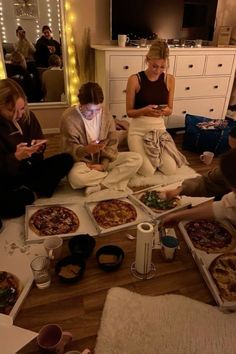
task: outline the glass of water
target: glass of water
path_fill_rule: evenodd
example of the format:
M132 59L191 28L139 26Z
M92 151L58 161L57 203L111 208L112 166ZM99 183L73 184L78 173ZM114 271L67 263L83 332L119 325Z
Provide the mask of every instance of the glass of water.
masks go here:
M31 264L30 264L33 274L36 285L39 289L43 289L49 287L51 282L50 267L50 261L48 257L44 256L38 256L32 260Z

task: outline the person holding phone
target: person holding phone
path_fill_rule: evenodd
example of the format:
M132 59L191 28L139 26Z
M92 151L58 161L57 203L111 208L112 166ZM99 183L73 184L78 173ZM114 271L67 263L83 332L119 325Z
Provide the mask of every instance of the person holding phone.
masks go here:
M132 152L118 152L118 139L114 120L110 114L104 111L102 105L104 97L101 87L97 83L89 82L81 86L78 96L79 100L79 104L69 108L63 113L61 124L62 145L65 152L69 152L73 156L75 163L68 176L69 181L73 189L86 188L85 193L87 195L105 188L124 191L126 188L130 178L135 174L142 164L142 158L138 153Z
M157 169L166 175L171 175L175 173L177 168L184 164L187 164L185 157L179 152L170 134L166 131L164 117L168 116L172 113L175 81L173 76L167 73L168 69L169 50L166 42L162 40L156 40L151 46L146 57L146 62L147 66L146 70L130 76L127 83L126 94L126 103L127 115L132 118L129 128L128 137L128 143L130 151L134 151L140 153L143 158L143 164L138 172L145 176L152 176Z
M73 158L68 154L59 154L45 159L43 154L46 147L46 143L40 125L33 112L28 110L26 97L21 87L13 80L8 78L0 81L0 196L0 217L16 217L24 214L26 205L32 204L37 197L51 197L57 185L62 178L67 175L73 164Z

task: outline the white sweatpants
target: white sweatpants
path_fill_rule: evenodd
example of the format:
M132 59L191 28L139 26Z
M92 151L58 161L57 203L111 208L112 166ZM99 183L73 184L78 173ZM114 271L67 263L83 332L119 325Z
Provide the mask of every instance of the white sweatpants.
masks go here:
M143 161L141 155L135 152L119 152L116 160L110 163L107 171L103 172L92 170L83 162L76 162L70 171L68 175L68 179L73 189L78 189L82 188L101 184L108 188L116 190L124 191L127 187L127 185L131 177L138 171L141 166Z
M165 126L162 117L159 119L151 117L141 117L139 118L133 118L130 124L128 134L128 142L129 150L135 152L139 153L143 159L143 163L141 167L138 172L140 174L146 177L151 176L155 173L156 169L151 163L148 157L145 152L144 147L143 138L145 134L154 129L165 130ZM176 172L177 166L175 161L164 149L162 156L163 164L157 169L166 175L172 175Z

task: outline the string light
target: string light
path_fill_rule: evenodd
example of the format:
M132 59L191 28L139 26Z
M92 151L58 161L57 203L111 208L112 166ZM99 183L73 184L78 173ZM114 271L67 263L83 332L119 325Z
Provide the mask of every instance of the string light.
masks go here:
M2 42L5 43L7 42L6 30L4 22L3 7L2 1L0 1L0 20L1 30Z
M65 9L65 17L66 23L64 29L65 27L65 33L67 41L68 64L69 88L69 93L70 103L73 104L77 103L78 100L77 95L79 83L79 79L77 74L76 65L76 56L74 42L72 27L75 20L75 15L72 10L70 0L66 0L64 5Z

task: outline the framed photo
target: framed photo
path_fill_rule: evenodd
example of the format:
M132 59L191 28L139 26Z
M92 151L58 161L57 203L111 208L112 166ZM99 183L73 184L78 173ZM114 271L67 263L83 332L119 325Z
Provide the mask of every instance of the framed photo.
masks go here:
M13 4L14 8L15 16L19 18L26 19L32 19L37 18L39 17L38 0L13 0Z

